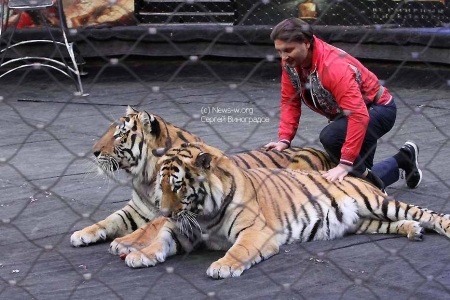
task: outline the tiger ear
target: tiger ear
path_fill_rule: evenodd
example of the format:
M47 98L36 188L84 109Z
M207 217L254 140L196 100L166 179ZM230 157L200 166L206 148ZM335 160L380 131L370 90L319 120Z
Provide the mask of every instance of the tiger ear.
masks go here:
M161 129L158 120L152 115L145 111L143 112L139 112L138 116L140 121L142 124L144 129L156 137L159 137Z
M209 169L212 158L211 154L202 152L197 157L195 162L195 166L204 169Z
M138 114L138 111L134 109L134 108L129 105L128 104L126 111L126 115L134 114Z

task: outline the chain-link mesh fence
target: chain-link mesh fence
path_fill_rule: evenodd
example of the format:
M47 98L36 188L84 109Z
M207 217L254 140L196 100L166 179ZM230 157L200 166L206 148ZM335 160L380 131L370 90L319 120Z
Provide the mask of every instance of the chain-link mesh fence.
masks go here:
M86 96L80 96L72 82L60 74L37 64L0 78L1 141L0 146L0 220L0 296L6 299L138 299L215 298L262 299L387 298L416 299L449 297L450 260L447 249L449 243L446 237L426 232L422 243L414 243L399 235L353 235L340 239L281 246L279 254L245 271L241 277L219 281L211 280L205 273L210 264L224 256L226 252L200 250L173 257L153 268L132 269L126 266L118 256L107 253L111 240L78 248L71 246L70 237L74 232L103 220L116 210L130 232L140 225L128 220L130 210L119 211L127 205L133 189L130 175L116 169L111 176L98 175L91 149L112 123L125 114L128 105L155 114L203 139L206 143L231 154L258 148L277 138L280 109L280 65L267 34L271 31L258 26L273 25L285 18L300 15L309 22L325 41L347 43L348 51L364 58L366 49L382 52L377 61L364 61L394 96L398 109L395 127L379 141L375 161L379 161L396 153L406 140L413 139L420 147L419 161L425 179L417 189L406 189L404 176L386 190L389 195L402 202L418 205L443 213L449 212L448 132L449 66L428 63L426 53L445 56L448 36L448 5L442 1L245 1L79 1L63 1L69 39L75 41L81 55L89 58L83 68L89 75L81 78ZM323 149L318 137L327 120L305 108L293 146ZM39 29L27 28L17 32L16 39L43 34ZM60 58L58 51L39 48L53 58ZM400 27L428 27L428 29L400 29L401 36L391 30ZM133 56L148 51L159 57ZM357 31L333 25L356 25ZM387 50L377 50L376 45L390 44ZM211 58L213 53L236 59ZM8 31L1 41L2 47L8 42ZM12 10L9 24L13 27L14 14ZM37 20L22 27L39 25ZM210 24L225 26L211 30ZM378 25L367 31L365 25ZM388 41L382 38L390 35L395 36ZM127 24L126 31L117 28Z

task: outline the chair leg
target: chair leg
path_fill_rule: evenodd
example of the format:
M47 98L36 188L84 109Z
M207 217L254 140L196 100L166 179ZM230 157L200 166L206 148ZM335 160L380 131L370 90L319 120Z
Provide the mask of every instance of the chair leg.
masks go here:
M4 23L5 7L5 0L0 0L0 50L1 48L1 44L2 40L1 38L3 31Z
M63 43L69 55L72 65L72 69L66 60L57 43L55 38L52 33L41 11L40 13L45 27L46 27L47 31L51 38L54 43L55 48L60 56L61 59L65 66L68 71L68 74L75 84L77 91L76 95L81 96L87 96L84 92L80 76L80 72L78 68L77 62L76 62L73 50L73 43L69 43L66 35L64 26L63 15L60 14L60 27L63 38ZM58 7L58 8L59 14L63 10ZM61 1L58 1L58 6L60 5Z
M81 63L84 64L84 59L82 62L78 60L74 53L74 49L77 50L73 42L69 43L65 32L65 28L67 28L67 24L63 8L63 4L62 0L57 0L57 6L60 23L61 31L63 35L64 42L68 51L74 67L77 78L78 84L78 89L80 96L84 96L89 95L84 93L82 84L80 76L85 75L88 73L82 71L82 67ZM78 50L77 52L77 56L81 56Z

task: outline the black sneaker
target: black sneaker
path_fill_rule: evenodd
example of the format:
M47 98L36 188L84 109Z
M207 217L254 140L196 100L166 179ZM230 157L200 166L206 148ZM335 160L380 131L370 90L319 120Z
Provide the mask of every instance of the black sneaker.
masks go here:
M401 150L407 152L410 157L409 164L409 168L405 169L405 177L407 186L412 189L416 188L420 183L422 179L422 172L419 167L418 160L419 149L417 145L412 141L408 141L402 146Z

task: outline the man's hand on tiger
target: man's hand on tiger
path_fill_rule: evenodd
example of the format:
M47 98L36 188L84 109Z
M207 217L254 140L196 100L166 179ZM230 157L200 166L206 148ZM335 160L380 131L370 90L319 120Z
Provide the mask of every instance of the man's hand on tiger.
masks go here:
M264 146L265 150L267 151L271 149L275 149L279 151L282 151L288 148L289 146L288 144L281 142L270 142Z
M331 181L339 180L340 183L348 173L349 171L349 166L342 164L338 164L336 167L329 170L324 174L322 176L327 179Z

